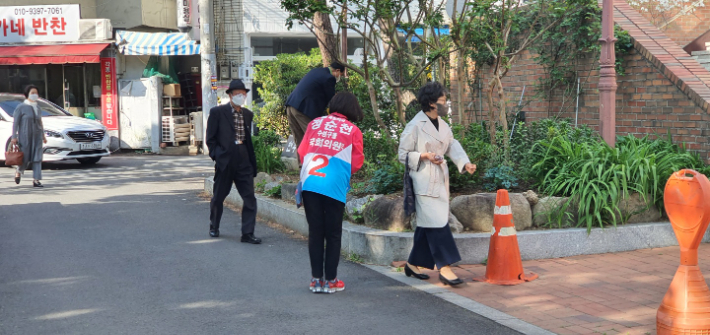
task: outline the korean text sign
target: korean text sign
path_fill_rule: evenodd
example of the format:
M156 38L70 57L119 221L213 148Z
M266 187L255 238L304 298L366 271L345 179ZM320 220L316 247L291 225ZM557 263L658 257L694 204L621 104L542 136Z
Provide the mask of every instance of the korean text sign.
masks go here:
M102 93L101 97L102 119L102 123L106 126L108 130L118 130L118 105L116 81L116 58L101 58L101 71Z
M34 6L0 6L0 43L44 42L46 41L55 42L78 41L80 36L79 27L79 21L81 17L79 5L38 5Z

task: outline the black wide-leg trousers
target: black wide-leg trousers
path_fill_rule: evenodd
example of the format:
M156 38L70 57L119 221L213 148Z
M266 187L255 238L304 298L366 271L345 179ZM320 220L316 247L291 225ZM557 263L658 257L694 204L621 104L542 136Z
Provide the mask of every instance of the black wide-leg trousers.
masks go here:
M213 195L210 205L210 228L215 229L219 229L224 205L224 201L230 192L232 184L235 185L243 201L242 216L242 234L253 234L256 221L257 209L257 203L254 190L253 168L249 159L246 145L237 145L230 157L230 161L224 170L215 169Z
M309 226L309 253L312 271L312 277L317 278L323 278L324 266L325 265L325 280L336 280L340 255L341 245L343 215L345 208L345 204L339 201L324 195L308 191L303 191L302 195L306 216ZM324 246L325 248L325 262L324 261Z
M435 265L439 269L462 260L458 250L452 233L448 224L440 228L427 228L417 227L414 234L414 243L408 261L412 265L429 269L433 269Z

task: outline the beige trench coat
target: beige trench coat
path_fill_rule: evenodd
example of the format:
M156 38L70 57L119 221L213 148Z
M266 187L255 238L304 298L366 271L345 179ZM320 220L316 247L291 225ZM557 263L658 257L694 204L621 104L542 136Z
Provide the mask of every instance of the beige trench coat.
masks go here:
M407 156L409 157L409 165L416 201L416 226L426 228L440 228L446 226L449 216L449 173L447 163L437 165L428 160L420 161L421 153L431 152L443 156L448 156L462 174L466 164L471 163L460 143L454 139L452 131L448 124L440 118L438 131L425 113L420 111L407 125L401 136L398 153L400 162L405 163Z

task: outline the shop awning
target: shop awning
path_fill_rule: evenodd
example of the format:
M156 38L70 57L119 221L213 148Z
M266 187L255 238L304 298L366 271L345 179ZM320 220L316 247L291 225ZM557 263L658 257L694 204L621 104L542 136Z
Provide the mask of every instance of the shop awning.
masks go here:
M0 47L0 65L19 65L42 64L92 63L100 63L100 52L110 44L103 44L71 44L49 45L33 45L11 46L4 46Z
M117 43L120 52L126 55L155 55L162 56L185 55L199 55L201 46L194 41L189 39L187 33L152 33L125 31L117 31Z

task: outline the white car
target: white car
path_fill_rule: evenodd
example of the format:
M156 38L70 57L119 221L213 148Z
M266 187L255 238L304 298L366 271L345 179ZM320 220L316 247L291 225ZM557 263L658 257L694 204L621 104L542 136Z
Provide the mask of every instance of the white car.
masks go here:
M58 106L41 98L38 103L43 115L43 123L47 142L44 146L43 162L77 159L82 164L96 164L102 157L110 155L109 147L110 137L106 128L100 123L93 120L77 117L72 115ZM17 106L25 100L24 95L16 94L0 93L0 142L3 150L0 150L0 160L4 160L6 151L9 146L13 127L13 114Z

